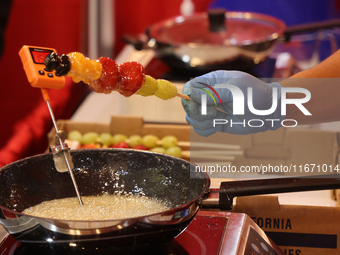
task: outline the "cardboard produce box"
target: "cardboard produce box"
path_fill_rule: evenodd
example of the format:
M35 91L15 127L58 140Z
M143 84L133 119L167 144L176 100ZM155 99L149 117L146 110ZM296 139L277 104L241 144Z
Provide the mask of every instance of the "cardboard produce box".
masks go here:
M217 133L207 138L199 136L187 124L159 124L145 123L142 117L116 115L111 117L111 122L108 124L104 123L76 122L69 120L57 120L58 129L63 130L67 133L73 130L78 130L83 134L87 132L95 132L99 133L106 132L113 134L138 135L154 134L160 138L167 135L172 135L182 142L181 146L185 153L185 158L190 158L191 162L199 165L203 162L207 164L211 163L222 162L222 160L216 160L216 155L210 154L202 155L202 150L218 150L212 147L208 148L201 145L208 144L218 146L228 144L237 146L241 154L235 156L230 163L238 170L242 167L246 166L253 167L277 167L281 166L291 170L288 172L281 171L275 172L260 172L260 174L293 175L303 175L307 176L317 174L323 174L322 168L324 165L327 170L339 168L339 134L335 132L312 130L308 130L296 128L282 128L276 131L270 131L262 133L249 135L234 135L223 133ZM233 178L233 175L225 176L224 173L215 172L209 175L213 178ZM54 144L55 132L53 128L48 135L50 144ZM195 144L201 144L199 148L195 148Z
M83 134L90 132L95 132L99 134L105 132L107 132L113 135L116 134L123 134L127 136L135 135L139 135L143 136L149 134L155 135L161 138L167 135L171 135L175 136L178 140L182 142L180 147L184 150L189 150L190 132L190 125L172 124L159 124L145 123L142 117L115 115L111 117L111 121L109 124L103 123L80 122L76 122L69 120L58 120L57 123L58 129L66 132L66 134L73 130L77 130ZM53 129L48 133L49 145L54 144L55 136L55 130Z
M232 211L245 213L251 217L255 223L260 226L273 241L288 255L309 255L324 254L331 255L340 254L340 207L316 206L285 205L280 205L277 196L271 196L267 195L262 196L238 197L235 205Z

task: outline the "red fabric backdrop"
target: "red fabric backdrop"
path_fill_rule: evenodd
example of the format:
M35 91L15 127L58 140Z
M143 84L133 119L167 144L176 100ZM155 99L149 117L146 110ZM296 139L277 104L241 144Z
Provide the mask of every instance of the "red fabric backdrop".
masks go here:
M0 138L0 166L21 158L43 152L47 147L47 132L53 127L49 116L48 109L42 98L40 90L30 86L25 75L18 52L23 45L28 45L52 47L63 53L79 50L82 6L81 1L72 1L64 0L54 1L32 0L28 1L22 0L14 0L5 35L5 50L0 62L0 103L1 115ZM61 91L50 90L51 105L57 118L68 118L84 94L86 87L82 85L75 85L69 79Z
M180 6L183 0L127 0L121 1L117 0L115 1L116 7L115 13L116 19L116 44L115 53L118 53L122 48L124 44L120 38L125 33L139 33L143 32L148 26L158 21L164 20L176 16L180 15ZM201 12L206 11L209 5L212 0L191 0L194 4L195 8L195 12Z
M21 158L45 152L47 145L47 133L52 127L47 107L42 98L40 90L30 86L22 67L18 52L23 45L45 46L54 48L60 53L66 53L74 51L81 51L82 47L86 42L82 41L83 36L82 31L86 26L84 13L86 9L84 0L60 0L56 1L34 0L14 0L5 35L6 42L4 54L0 60L0 104L1 114L0 137L0 166L4 165ZM124 47L121 37L124 33L142 33L146 27L155 22L179 15L181 0L115 0L115 55ZM88 87L83 84L74 84L68 79L66 84L62 90L50 90L51 105L57 119L65 119L69 118L88 91ZM194 0L196 11L205 11L210 1L206 0Z

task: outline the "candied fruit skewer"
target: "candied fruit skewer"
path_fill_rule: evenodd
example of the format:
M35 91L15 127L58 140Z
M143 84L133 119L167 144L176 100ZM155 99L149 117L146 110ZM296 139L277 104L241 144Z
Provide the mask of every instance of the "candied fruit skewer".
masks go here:
M113 60L106 57L102 57L96 60L92 60L86 57L82 54L78 52L73 52L68 54L59 56L55 53L48 55L45 60L46 70L56 70L56 75L65 75L71 77L73 81L77 83L82 81L90 86L95 92L108 94L113 91L117 91L126 97L136 94L144 96L149 96L154 95L164 100L170 99L176 96L187 97L177 92L177 87L169 81L161 79L154 79L153 77L144 74L144 67L140 64L136 62L126 62L119 65ZM188 96L186 99L190 99Z

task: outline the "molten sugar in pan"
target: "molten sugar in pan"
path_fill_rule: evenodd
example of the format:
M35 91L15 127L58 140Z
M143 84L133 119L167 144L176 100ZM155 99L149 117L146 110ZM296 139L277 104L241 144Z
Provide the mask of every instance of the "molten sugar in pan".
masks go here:
M24 210L23 213L28 215L45 218L68 220L86 220L90 221L97 220L109 220L133 218L169 210L172 208L167 205L166 201L160 201L157 199L151 199L145 196L136 196L132 194L117 194L113 195L107 194L97 196L83 196L83 205L80 205L75 197L51 200L52 201L45 201L39 204Z

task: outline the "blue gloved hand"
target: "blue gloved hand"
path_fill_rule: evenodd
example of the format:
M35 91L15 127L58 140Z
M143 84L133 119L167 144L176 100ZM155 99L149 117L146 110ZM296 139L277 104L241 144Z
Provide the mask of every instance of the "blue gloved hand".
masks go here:
M182 93L189 96L192 100L188 100L182 99L183 106L187 114L186 119L187 121L199 135L207 137L217 132L222 132L241 135L263 132L269 130L275 130L281 127L281 122L286 118L281 113L281 85L278 83L266 83L255 77L247 73L239 71L215 71L193 79L185 84ZM206 115L202 115L202 94L206 94L207 103L206 111ZM226 85L234 85L238 94L233 93L228 89L222 86ZM237 105L236 109L233 109L233 97L238 98L234 102L243 103ZM251 104L254 109L249 109L248 104L248 98L252 99ZM248 88L252 88L252 96L248 96ZM245 95L243 102L239 100L241 94ZM223 113L215 108L219 108L228 113ZM212 90L216 91L221 100L218 97ZM273 102L274 97L274 105L272 108Z

